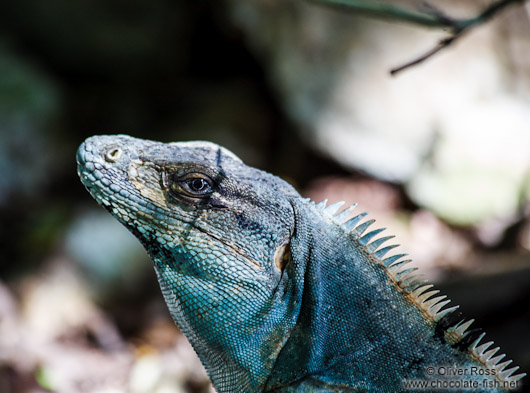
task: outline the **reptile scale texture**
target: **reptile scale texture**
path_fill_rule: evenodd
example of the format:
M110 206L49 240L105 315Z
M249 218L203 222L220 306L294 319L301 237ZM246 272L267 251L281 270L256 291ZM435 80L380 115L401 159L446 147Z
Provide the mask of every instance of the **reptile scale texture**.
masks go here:
M416 274L403 254L392 255L391 236L378 236L383 229L373 230L365 212L354 216L352 206L339 211L343 203L328 205L302 198L294 188L276 176L248 166L227 149L208 142L161 143L120 135L103 135L88 138L77 151L78 175L92 196L139 239L152 259L162 292L173 319L195 349L217 392L404 392L408 391L503 392L515 388L523 377L491 342L484 342L484 333L470 328L471 323Z

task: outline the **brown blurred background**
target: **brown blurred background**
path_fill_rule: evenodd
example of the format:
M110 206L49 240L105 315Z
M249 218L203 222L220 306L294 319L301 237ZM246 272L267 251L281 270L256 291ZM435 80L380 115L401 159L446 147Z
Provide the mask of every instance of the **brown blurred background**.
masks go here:
M24 0L0 2L0 387L0 392L113 392L153 393L213 391L190 346L169 319L148 257L133 237L92 200L76 177L75 149L88 136L100 133L121 133L164 141L206 139L226 146L248 163L288 179L303 195L319 200L356 202L399 240L423 272L487 332L486 341L492 340L528 374L530 365L530 5L515 5L486 25L477 27L454 45L423 64L391 78L387 71L420 55L448 34L444 31L365 18L346 11L295 0L153 1ZM492 1L434 1L430 2L454 17L472 17ZM414 7L415 2L395 1L396 6Z

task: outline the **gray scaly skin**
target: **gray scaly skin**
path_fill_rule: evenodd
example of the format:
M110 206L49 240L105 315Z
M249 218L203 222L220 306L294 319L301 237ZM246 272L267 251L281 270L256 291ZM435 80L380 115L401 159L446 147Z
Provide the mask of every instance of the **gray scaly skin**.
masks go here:
M174 320L193 346L218 392L396 392L413 390L407 382L429 383L424 391L452 391L497 392L510 390L525 374L513 375L518 367L510 368L490 343L480 344L483 334L468 329L471 322L461 318L455 307L444 308L448 301L411 272L403 255L385 256L394 246L384 244L390 237L375 237L381 230L367 231L373 220L363 222L365 213L349 219L353 206L338 213L341 204L314 203L303 198L286 182L270 174L248 166L226 149L209 142L160 143L120 135L91 137L80 146L77 154L78 174L91 195L138 238L151 256L163 295ZM464 374L450 377L438 375L450 368Z

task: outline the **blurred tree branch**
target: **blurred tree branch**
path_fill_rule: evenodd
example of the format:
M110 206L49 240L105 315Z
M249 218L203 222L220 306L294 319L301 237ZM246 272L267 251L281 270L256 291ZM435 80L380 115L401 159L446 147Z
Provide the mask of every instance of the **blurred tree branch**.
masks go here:
M423 10L413 10L399 7L386 3L370 1L371 0L309 0L310 2L333 6L381 19L411 23L427 27L436 28L445 28L450 31L450 35L439 42L436 46L417 58L401 66L392 69L389 74L394 75L410 67L423 62L443 49L451 45L466 32L471 28L484 23L488 21L507 7L513 4L523 4L527 0L500 0L492 3L478 15L472 18L463 19L453 18L445 14L441 11L428 3L422 3Z

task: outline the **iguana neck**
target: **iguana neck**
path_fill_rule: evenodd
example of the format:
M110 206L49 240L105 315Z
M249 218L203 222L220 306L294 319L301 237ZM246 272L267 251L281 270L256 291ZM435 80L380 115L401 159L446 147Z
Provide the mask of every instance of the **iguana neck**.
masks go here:
M386 391L385 386L399 386L399 376L407 375L411 377L422 374L424 370L416 365L437 357L429 354L423 357L421 340L428 340L436 352L437 344L432 336L427 337L432 330L426 328L427 322L419 310L411 306L399 292L381 284L388 280L385 273L343 230L312 208L299 204L295 233L291 242L294 257L293 264L303 271L298 284L303 291L301 308L297 323L279 356L267 385L267 390L296 385L310 379L314 387L320 383L329 388L326 379L338 381L333 370L348 368L352 373L341 382L352 391ZM409 339L415 343L414 350L402 343ZM385 370L374 369L373 364L384 364ZM443 360L446 352L442 349L439 357ZM407 326L402 333L398 331L400 326ZM404 368L408 369L407 374L400 372ZM405 333L411 336L403 339Z
M268 294L249 288L242 288L237 284L233 289L233 296L203 296L199 301L200 307L191 308L183 304L186 298L198 297L200 293L208 292L208 283L199 279L204 274L190 274L184 270L182 266L195 266L194 261L187 260L180 263L179 259L190 257L188 252L169 256L153 253L151 255L155 262L155 267L163 295L174 320L184 334L189 340L204 366L218 393L231 392L262 392L277 356L295 324L300 304L297 288L286 274L272 293ZM227 315L229 309L237 311L237 315Z

